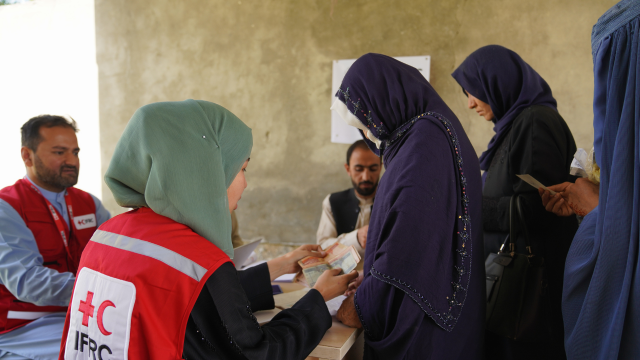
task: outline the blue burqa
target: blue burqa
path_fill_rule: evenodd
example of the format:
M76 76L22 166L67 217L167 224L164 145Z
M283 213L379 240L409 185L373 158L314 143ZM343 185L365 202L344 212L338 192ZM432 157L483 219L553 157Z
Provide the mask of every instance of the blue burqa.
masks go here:
M594 100L594 143L597 162L601 169L599 206L585 217L574 239L566 262L563 295L563 317L565 325L565 347L569 359L640 359L640 247L640 72L640 2L626 0L620 2L605 13L594 26L592 34L595 85Z
M481 217L482 192L479 165L475 152L457 118L418 70L384 55L368 54L358 59L348 71L336 96L382 143L379 150L371 141L367 142L374 152L383 156L386 170L378 188L368 232L364 265L365 277L355 296L356 309L365 330L365 359L480 359L484 355L482 350L485 316L485 294Z

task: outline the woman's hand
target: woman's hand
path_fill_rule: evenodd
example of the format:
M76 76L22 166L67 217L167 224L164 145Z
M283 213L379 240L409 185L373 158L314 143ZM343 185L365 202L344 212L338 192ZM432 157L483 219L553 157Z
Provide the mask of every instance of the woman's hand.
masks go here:
M563 198L573 210L577 214L580 216L585 216L595 208L598 206L599 200L599 186L584 178L578 178L574 184L568 185L561 195Z
M354 270L347 274L339 275L342 270L338 268L324 271L324 272L318 279L313 288L319 291L326 302L342 294L347 290L348 284L358 277L358 272Z
M566 182L561 184L547 187L551 190L557 192L554 196L548 191L541 188L538 189L540 195L542 199L542 203L546 211L550 212L558 216L567 217L575 214L574 212L563 198L560 192L564 190L570 183Z
M567 182L549 187L549 189L558 193L552 198L547 190L543 192L539 189L545 209L559 216L568 216L574 213L580 216L585 216L595 208L599 202L599 186L584 178L578 178L575 183Z
M355 308L354 295L350 295L349 297L344 300L339 309L337 313L337 319L347 326L354 328L362 328L362 324Z
M307 244L309 245L304 245L286 254L267 262L270 274L271 280L272 281L284 274L296 273L301 270L298 261L303 258L308 256L321 257L325 257L326 254L319 245L313 244Z
M343 294L347 297L353 295L362 282L364 277L364 273L362 271L358 271L358 277L348 285L347 291Z

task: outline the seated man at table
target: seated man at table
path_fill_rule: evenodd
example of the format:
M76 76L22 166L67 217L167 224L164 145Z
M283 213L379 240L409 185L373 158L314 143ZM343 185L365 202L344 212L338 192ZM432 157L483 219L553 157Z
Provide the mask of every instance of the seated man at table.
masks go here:
M363 140L358 140L349 147L347 154L345 168L352 181L353 188L327 195L322 204L323 210L317 234L317 243L322 245L325 249L334 243L339 242L345 245L353 245L363 258L366 245L368 227L374 198L380 176L382 160L372 152Z

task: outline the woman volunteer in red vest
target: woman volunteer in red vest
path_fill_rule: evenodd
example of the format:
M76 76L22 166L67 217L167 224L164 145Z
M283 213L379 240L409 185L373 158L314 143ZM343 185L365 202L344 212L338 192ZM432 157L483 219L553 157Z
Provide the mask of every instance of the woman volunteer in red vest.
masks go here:
M303 359L315 348L332 322L325 302L343 293L358 273L341 275L328 271L320 277L314 288L290 309L281 312L266 325L259 326L252 311L274 308L270 281L281 274L297 270L297 260L318 250L317 245L306 245L293 252L246 271L237 273L232 263L231 214L247 184L244 176L252 146L251 130L239 119L221 106L203 101L187 101L155 103L140 108L133 116L118 143L105 178L119 205L135 209L109 220L97 230L83 252L62 339L60 359L270 359Z

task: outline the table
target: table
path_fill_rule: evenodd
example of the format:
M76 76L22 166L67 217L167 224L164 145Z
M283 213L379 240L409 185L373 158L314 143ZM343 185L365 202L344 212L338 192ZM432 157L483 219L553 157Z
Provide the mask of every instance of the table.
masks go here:
M332 320L332 327L328 330L319 344L311 353L307 360L359 360L363 358L364 336L362 330L348 327L344 325L339 321L334 316ZM290 292L302 289L302 285L295 283L273 283L279 285L284 293Z
M351 328L344 325L333 316L332 323L332 327L328 330L318 346L314 349L306 360L354 360L363 358L364 336L362 329Z

